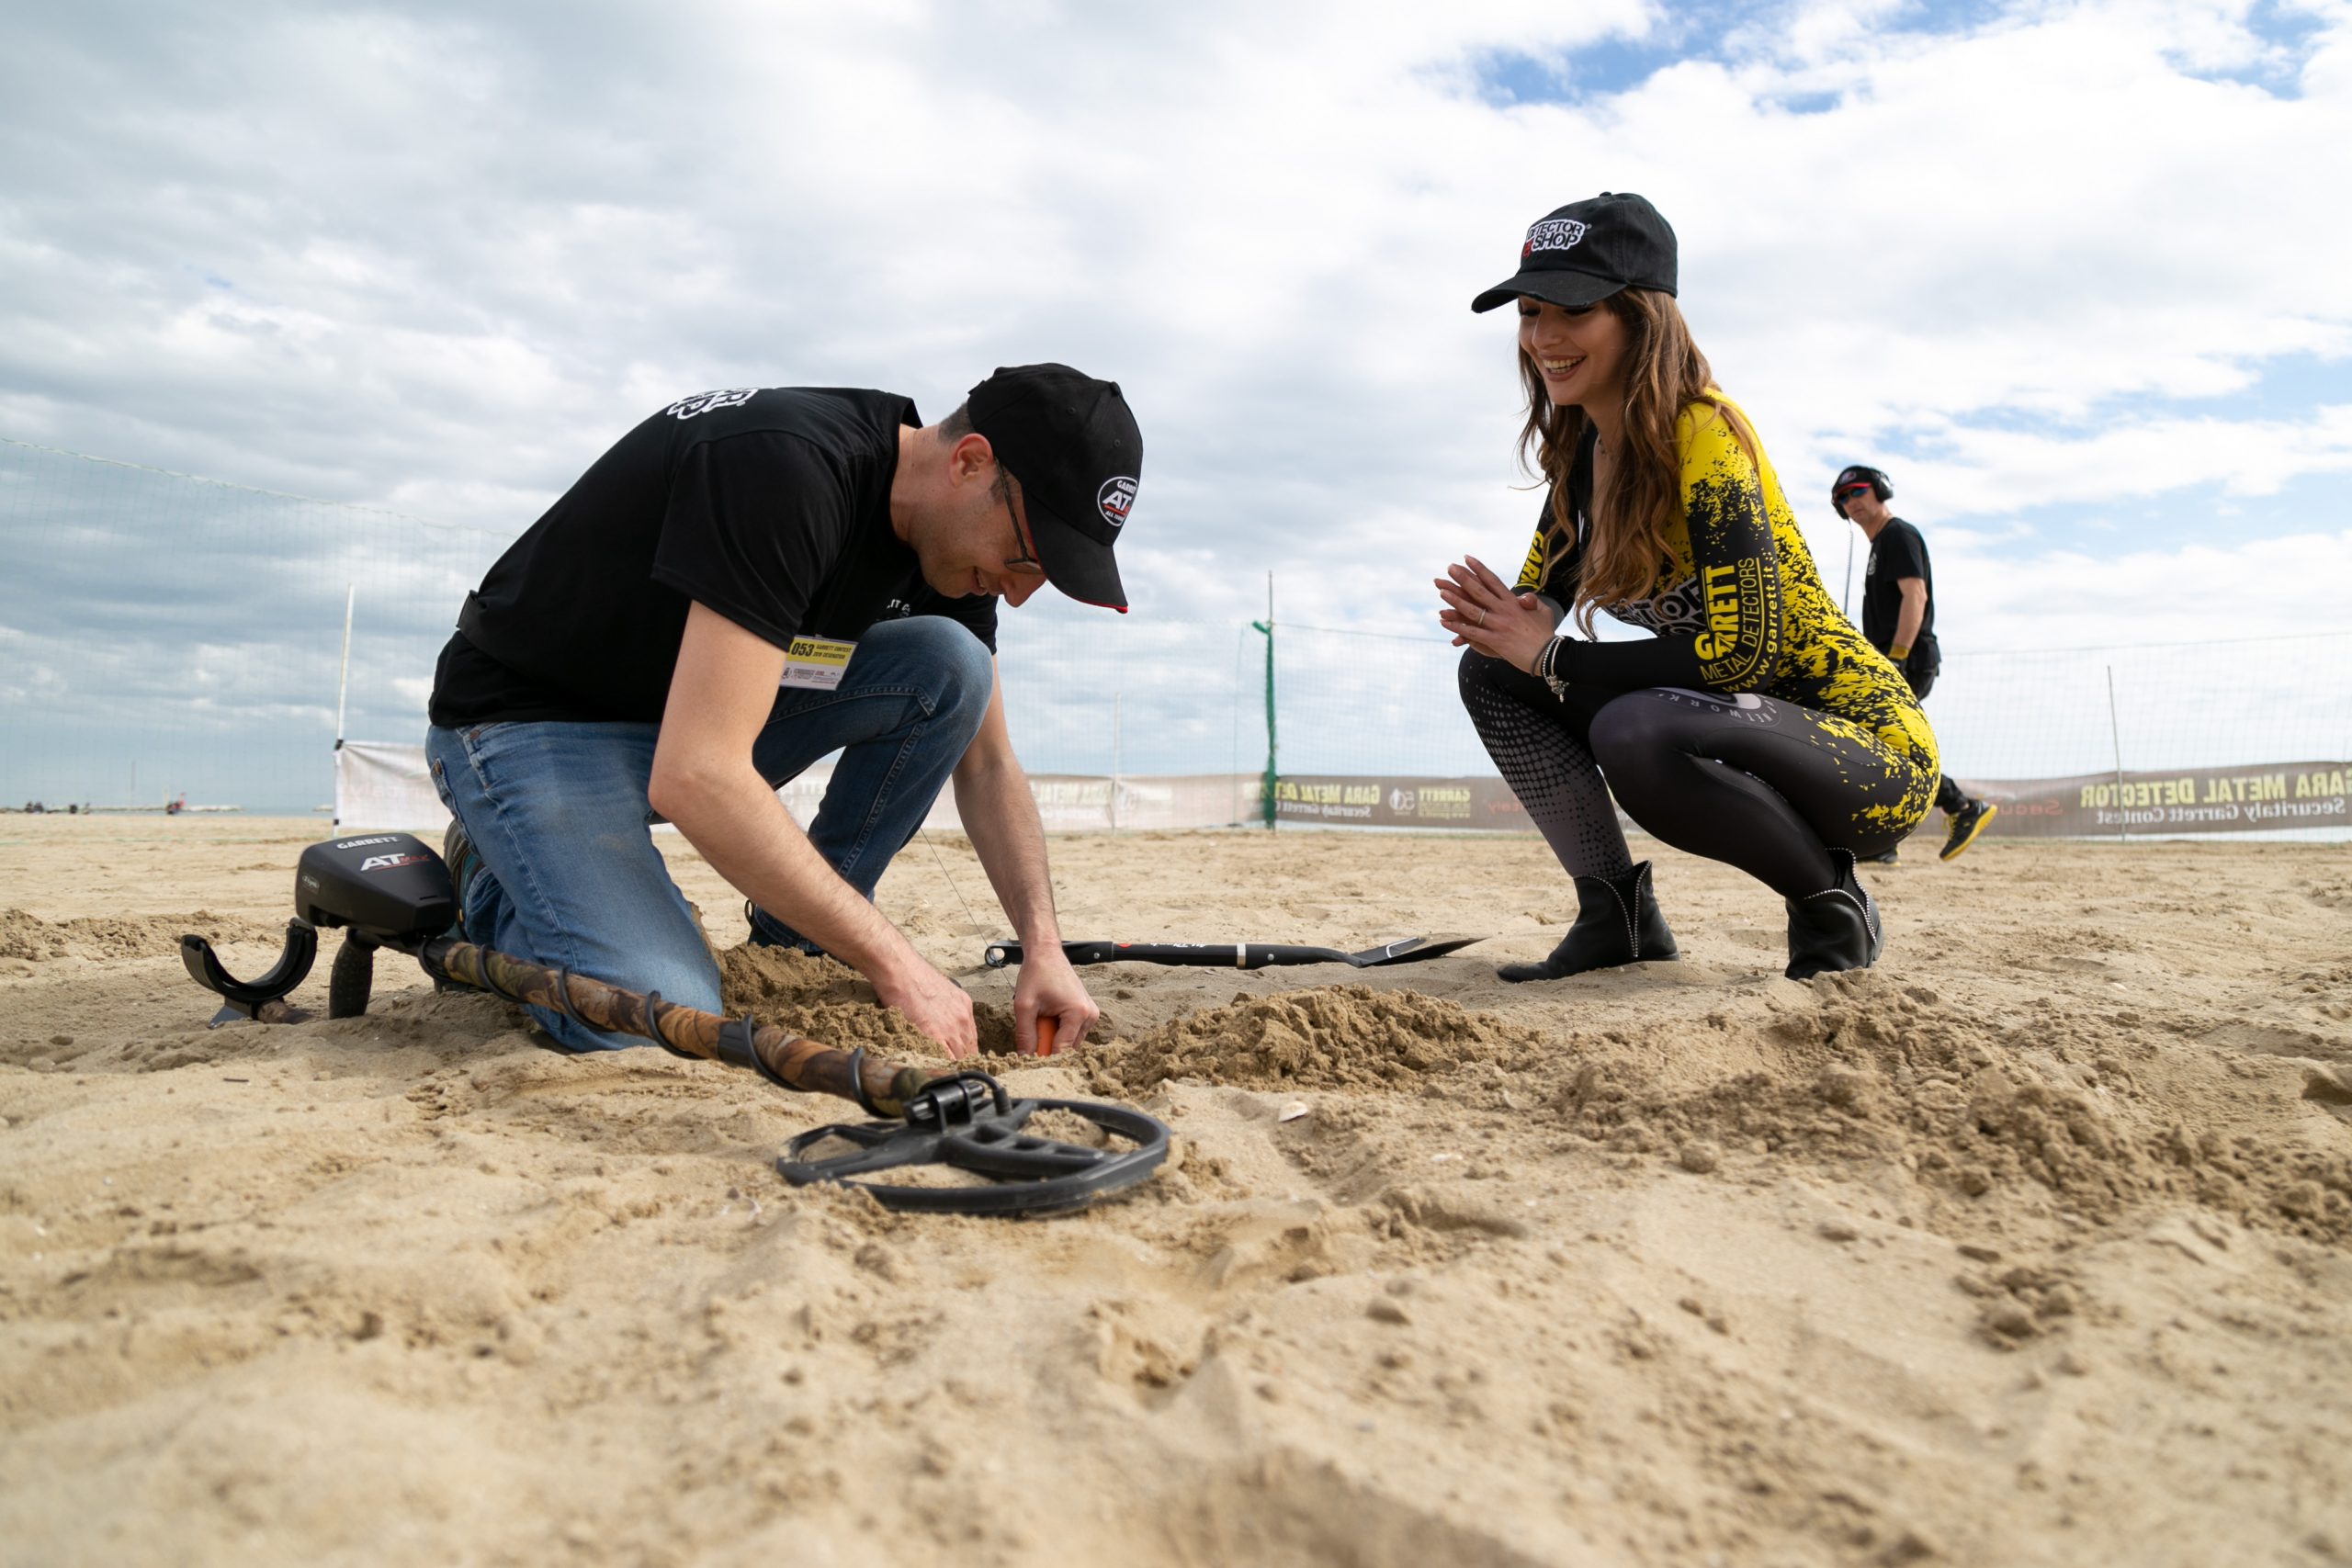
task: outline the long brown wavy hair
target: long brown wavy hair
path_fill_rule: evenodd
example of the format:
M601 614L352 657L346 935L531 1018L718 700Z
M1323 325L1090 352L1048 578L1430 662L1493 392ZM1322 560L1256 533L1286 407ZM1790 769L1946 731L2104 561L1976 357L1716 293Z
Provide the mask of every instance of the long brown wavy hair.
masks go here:
M1743 448L1755 457L1753 433L1713 387L1710 367L1693 341L1674 297L1659 291L1628 287L1602 302L1626 325L1626 397L1621 450L1608 494L1596 497L1590 514L1591 531L1572 610L1577 626L1589 637L1594 613L1646 594L1668 559L1664 535L1680 510L1679 459L1674 424L1686 406L1702 401L1719 407ZM1532 358L1521 347L1517 357L1529 409L1519 444L1522 462L1550 483L1553 520L1568 538L1576 535L1566 479L1589 423L1581 406L1554 406Z

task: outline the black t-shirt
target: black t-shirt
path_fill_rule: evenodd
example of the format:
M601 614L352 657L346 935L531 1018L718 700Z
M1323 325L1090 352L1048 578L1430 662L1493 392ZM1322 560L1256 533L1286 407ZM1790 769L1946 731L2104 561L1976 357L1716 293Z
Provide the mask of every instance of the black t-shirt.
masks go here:
M697 602L781 649L801 634L853 642L876 620L916 615L946 615L994 649L997 602L993 596L944 597L922 581L917 556L892 534L888 508L900 428L922 423L909 399L877 391L834 389L739 389L686 398L653 415L616 443L490 570L438 662L429 716L439 727L513 720L660 721L691 603Z
M1935 599L1928 552L1919 530L1899 518L1892 518L1872 542L1866 570L1861 623L1865 638L1883 652L1891 648L1901 607L1900 580L1917 576L1928 585L1928 604L1913 646L1914 661L1933 668L1937 645L1934 634Z

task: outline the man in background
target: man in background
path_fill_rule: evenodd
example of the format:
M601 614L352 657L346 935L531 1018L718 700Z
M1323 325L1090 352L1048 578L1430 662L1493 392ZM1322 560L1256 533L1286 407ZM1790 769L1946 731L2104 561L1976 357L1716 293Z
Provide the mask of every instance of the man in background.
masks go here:
M1940 653L1934 629L1935 610L1929 554L1919 530L1888 511L1893 489L1883 470L1864 465L1850 465L1839 472L1832 485L1832 502L1838 514L1860 526L1871 543L1860 624L1866 639L1891 658L1922 702L1926 699L1939 671ZM1948 773L1940 781L1936 804L1946 814L1949 834L1939 858L1950 862L1966 850L1998 809L1994 803L1967 797ZM1897 858L1892 848L1874 859L1890 863Z

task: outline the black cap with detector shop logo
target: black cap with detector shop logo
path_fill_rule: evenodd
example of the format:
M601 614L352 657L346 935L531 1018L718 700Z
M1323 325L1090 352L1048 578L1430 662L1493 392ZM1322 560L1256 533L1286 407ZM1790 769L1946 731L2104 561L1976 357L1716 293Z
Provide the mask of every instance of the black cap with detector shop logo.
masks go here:
M1067 366L1048 363L999 369L971 390L967 409L974 429L987 438L1001 466L1019 483L1029 529L1047 580L1063 593L1080 602L1126 612L1127 604L1113 552L1137 495L1142 446L1138 428L1117 384L1091 378Z
M1679 250L1673 230L1645 197L1631 193L1608 193L1558 208L1531 226L1523 242L1518 274L1476 296L1472 310L1485 312L1525 295L1573 309L1593 305L1629 286L1676 295Z

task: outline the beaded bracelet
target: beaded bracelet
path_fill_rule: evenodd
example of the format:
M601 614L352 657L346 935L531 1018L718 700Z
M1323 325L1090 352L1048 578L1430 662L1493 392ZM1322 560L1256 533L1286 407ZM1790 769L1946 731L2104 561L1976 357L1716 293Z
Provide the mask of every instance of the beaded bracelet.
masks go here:
M1556 636L1550 639L1539 655L1536 664L1536 673L1543 679L1556 699L1565 700L1568 681L1556 672L1561 651L1569 639Z

